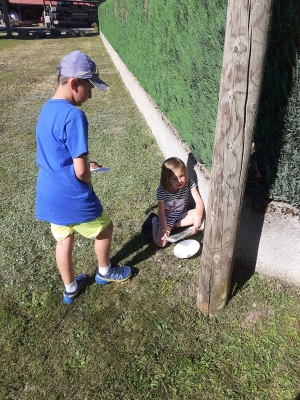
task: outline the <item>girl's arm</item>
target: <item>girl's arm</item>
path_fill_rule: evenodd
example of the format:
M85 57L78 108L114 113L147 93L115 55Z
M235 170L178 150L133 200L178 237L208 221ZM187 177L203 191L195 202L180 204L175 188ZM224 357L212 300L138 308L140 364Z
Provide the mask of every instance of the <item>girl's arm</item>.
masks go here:
M164 201L158 201L158 216L161 226L162 232L162 236L161 240L167 240L167 237L168 239L170 233L170 229L167 225L166 217L165 212L165 208Z
M204 204L202 199L197 188L198 187L194 187L191 192L191 193L196 205L195 210L196 214L195 216L193 234L194 234L198 231L202 224L203 219L204 215Z

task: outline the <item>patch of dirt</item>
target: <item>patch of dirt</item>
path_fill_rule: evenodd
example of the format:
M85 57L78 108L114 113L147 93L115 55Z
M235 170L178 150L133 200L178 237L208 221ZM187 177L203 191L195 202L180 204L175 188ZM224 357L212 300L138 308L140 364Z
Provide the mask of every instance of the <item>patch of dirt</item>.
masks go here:
M262 312L256 309L252 309L246 317L244 321L243 323L242 321L242 325L244 328L248 328L252 325L255 324L264 318L273 318L275 314L274 310L269 310L265 313L266 312Z

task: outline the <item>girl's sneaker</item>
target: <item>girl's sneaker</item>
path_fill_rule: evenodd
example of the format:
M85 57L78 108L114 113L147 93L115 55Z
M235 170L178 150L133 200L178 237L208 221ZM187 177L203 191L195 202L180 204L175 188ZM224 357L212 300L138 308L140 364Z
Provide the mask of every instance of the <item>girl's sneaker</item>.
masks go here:
M132 272L130 267L128 266L124 266L120 267L116 266L111 266L110 270L109 270L108 274L107 274L103 276L99 273L99 271L96 273L95 278L96 283L101 284L107 284L113 282L122 282L126 280L130 277Z
M67 293L66 290L64 291L63 296L63 302L67 304L69 304L73 303L74 299L85 287L87 283L87 276L84 274L80 274L74 278L77 281L78 285L77 289L75 292L71 293Z

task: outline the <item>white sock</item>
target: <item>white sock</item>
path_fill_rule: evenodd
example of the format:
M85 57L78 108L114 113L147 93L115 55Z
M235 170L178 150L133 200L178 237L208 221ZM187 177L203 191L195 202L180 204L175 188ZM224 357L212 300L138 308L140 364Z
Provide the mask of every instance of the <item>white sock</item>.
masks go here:
M107 275L107 274L109 271L111 267L111 263L109 263L109 265L105 267L102 267L98 266L99 273L103 276Z
M69 293L73 293L77 290L78 286L78 284L76 280L73 281L73 282L67 285L65 285L66 292Z

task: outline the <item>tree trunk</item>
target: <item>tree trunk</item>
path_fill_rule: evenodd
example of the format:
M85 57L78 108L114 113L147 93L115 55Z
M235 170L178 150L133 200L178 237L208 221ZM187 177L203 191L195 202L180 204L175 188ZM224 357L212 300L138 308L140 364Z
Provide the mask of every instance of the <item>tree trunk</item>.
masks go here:
M211 184L206 215L206 221L197 300L197 305L203 314L212 316L218 314L225 308L228 299L237 233L248 171L252 141L256 121L263 76L265 58L272 5L272 0L228 0L226 29L218 111L211 178Z

